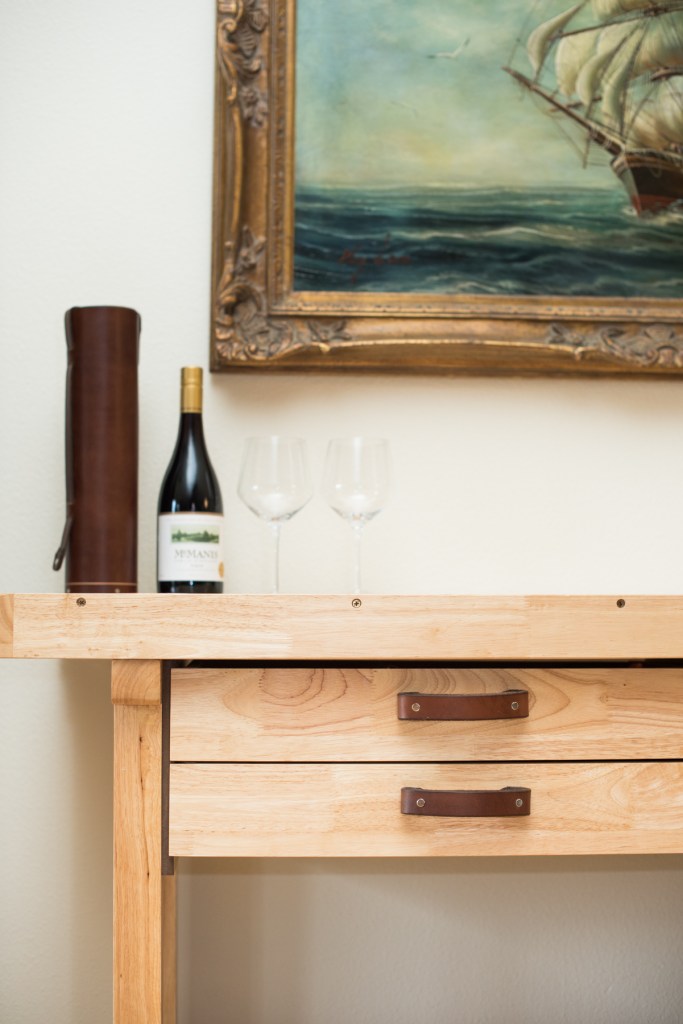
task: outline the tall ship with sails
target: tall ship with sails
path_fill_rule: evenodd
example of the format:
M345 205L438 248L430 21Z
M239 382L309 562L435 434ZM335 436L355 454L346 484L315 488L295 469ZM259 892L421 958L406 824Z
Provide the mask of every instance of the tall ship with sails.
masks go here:
M668 3L651 0L585 0L538 24L525 42L534 77L511 68L504 68L524 87L583 129L587 145L595 144L611 155L611 167L626 189L636 213L656 213L677 204L683 209L683 0Z

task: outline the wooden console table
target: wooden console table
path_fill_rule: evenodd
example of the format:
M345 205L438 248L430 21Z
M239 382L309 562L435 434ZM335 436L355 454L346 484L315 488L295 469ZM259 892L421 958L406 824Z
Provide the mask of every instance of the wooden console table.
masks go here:
M114 726L114 1024L168 1024L175 1019L175 856L425 856L495 854L671 853L683 851L683 659L683 597L501 597L58 595L0 596L0 657L111 659Z

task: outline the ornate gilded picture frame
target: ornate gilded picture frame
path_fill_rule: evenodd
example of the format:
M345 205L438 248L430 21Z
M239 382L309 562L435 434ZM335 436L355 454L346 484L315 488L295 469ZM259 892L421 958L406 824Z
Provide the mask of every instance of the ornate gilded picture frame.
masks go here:
M658 112L679 82L655 50L652 24L664 39L671 26L650 11L640 34L638 13L620 14L617 0L567 8L566 0L552 0L530 26L526 0L422 0L346 0L342 5L313 0L217 0L211 368L215 371L347 371L562 374L574 373L663 376L683 374L683 190L677 195L677 162L683 184L683 150ZM627 56L634 82L617 102L614 86ZM619 37L605 59L606 29Z

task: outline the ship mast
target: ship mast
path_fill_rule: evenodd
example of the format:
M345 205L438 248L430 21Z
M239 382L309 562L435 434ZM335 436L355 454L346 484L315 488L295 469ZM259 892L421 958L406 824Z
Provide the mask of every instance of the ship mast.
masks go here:
M568 105L563 103L536 82L528 78L516 70L509 67L502 68L530 91L540 96L552 106L562 112L587 131L591 140L612 154L617 155L623 151L623 143L620 137L616 132L612 132L606 127L583 116L577 111Z
M683 0L665 2L645 1L639 9L620 7L618 0L593 0L592 7L600 16L590 24L581 24L581 13L590 0L583 1L543 22L532 31L527 41L527 53L534 72L533 78L511 67L503 69L526 89L536 95L587 131L588 139L615 156L629 149L652 148L651 138L663 137L657 147L668 153L680 151L683 140L672 140L659 128L656 92L665 80L683 80L683 20L676 13L683 11ZM556 89L547 88L540 78L553 51L556 65ZM604 116L596 118L592 110L598 104ZM572 95L578 95L578 102L572 102Z

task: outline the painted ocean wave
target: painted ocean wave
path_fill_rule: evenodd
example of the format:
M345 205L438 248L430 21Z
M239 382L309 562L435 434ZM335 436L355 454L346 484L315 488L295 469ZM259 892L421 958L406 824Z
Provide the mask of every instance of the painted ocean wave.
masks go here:
M299 188L296 196L294 270L295 290L418 292L494 295L545 295L683 298L683 211L675 209L650 218L637 218L621 190L565 190L559 193L546 190L434 189L424 191Z

